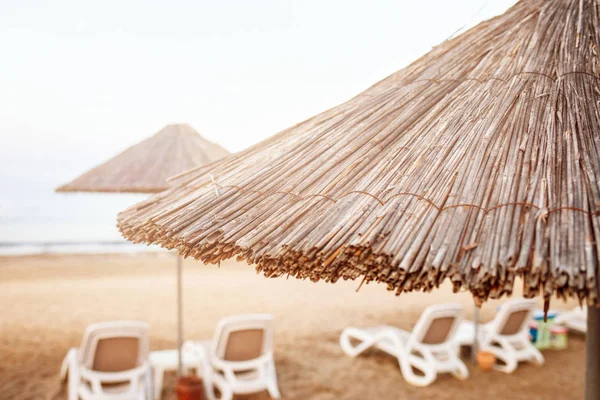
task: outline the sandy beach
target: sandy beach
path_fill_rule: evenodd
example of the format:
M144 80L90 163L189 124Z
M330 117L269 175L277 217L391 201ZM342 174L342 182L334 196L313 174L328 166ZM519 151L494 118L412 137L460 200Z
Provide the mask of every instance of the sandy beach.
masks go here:
M255 312L273 313L276 325L276 366L283 399L399 399L403 400L452 399L472 400L521 399L579 399L583 397L584 377L584 339L571 335L568 351L545 351L546 365L539 367L523 363L512 376L498 372L484 373L467 361L471 377L464 382L444 375L428 388L413 387L404 382L395 359L374 351L355 359L345 356L339 348L338 339L341 330L347 326L390 324L407 329L411 328L425 307L439 302L457 302L466 306L468 318L472 313L472 301L468 293L453 294L448 286L427 294L413 294L396 297L379 285L364 285L357 294L358 282L339 282L335 285L290 279L265 279L247 265L228 261L219 267L203 265L191 259L184 262L184 310L186 339L210 339L218 319L228 315ZM148 321L152 331L152 349L174 348L176 339L175 284L175 257L168 253L133 255L70 255L7 257L0 258L0 399L66 399L66 387L59 382L58 373L62 359L70 347L78 346L85 327L92 322L116 319L134 319ZM499 302L489 302L481 309L484 321L491 319ZM164 400L172 398L174 377L169 375L163 395ZM552 308L569 308L576 304L554 301ZM267 394L248 398L267 399Z

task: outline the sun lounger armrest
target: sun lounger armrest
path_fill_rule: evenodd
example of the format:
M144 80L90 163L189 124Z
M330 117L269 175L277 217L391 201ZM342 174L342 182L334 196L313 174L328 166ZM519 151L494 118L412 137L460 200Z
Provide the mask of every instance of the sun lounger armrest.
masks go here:
M81 368L80 373L81 377L91 382L98 381L104 383L116 383L125 381L129 381L133 382L136 381L145 375L148 371L149 367L147 363L145 363L131 370L116 372L103 372L93 371L86 368Z
M212 358L211 362L214 368L222 370L241 371L251 369L255 369L259 366L265 365L270 362L273 358L273 352L268 352L255 359L248 361L237 361L233 362Z

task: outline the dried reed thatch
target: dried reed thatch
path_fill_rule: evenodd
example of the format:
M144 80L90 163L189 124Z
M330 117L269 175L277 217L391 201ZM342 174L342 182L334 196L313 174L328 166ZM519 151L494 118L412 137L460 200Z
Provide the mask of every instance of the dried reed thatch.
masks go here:
M56 192L111 192L154 193L162 191L172 186L166 181L169 177L183 172L200 165L205 165L229 155L227 151L220 146L203 138L190 126L186 124L174 124L167 126L151 137L127 149L113 158L87 172L69 183L57 188Z
M179 249L181 254L214 263L236 255L269 276L287 275L334 282L340 278L383 282L397 292L431 289L449 277L457 288L468 288L478 300L510 293L516 276L523 276L526 296L575 296L597 304L600 234L600 96L598 62L600 4L594 0L523 0L503 15L483 23L436 48L406 68L381 81L349 101L290 128L242 153L186 175L185 182L119 214L119 227L127 239Z

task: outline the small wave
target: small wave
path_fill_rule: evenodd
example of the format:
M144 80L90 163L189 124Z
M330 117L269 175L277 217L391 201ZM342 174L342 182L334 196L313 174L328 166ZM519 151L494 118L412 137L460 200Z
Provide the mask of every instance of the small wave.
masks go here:
M142 244L134 244L123 241L108 241L86 242L56 241L54 242L0 242L0 256L17 255L50 254L92 254L96 253L107 254L131 253L159 251L167 251L157 246L149 246Z

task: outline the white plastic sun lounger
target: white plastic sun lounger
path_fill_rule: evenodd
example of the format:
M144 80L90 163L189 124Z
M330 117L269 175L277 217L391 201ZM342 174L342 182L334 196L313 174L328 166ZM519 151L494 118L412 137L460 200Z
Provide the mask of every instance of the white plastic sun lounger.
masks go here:
M273 329L272 316L265 314L249 314L247 315L233 316L223 319L218 324L212 341L199 342L187 341L184 345L185 351L197 352L199 359L203 360L205 364L200 372L207 389L207 395L210 400L214 398L214 386L220 391L220 399L229 400L236 394L249 394L267 390L272 398L279 399L280 395L277 380L273 352Z
M544 357L536 347L529 341L529 324L536 305L535 301L524 299L512 299L503 304L494 320L479 327L479 346L480 350L492 352L503 365L497 364L493 368L506 373L512 373L521 361L530 361L542 365L544 361ZM473 323L469 321L465 321L460 324L457 336L458 340L461 345L473 346L474 342L475 329Z
M70 349L63 362L61 369L60 376L63 382L68 375L68 400L151 400L151 375L148 361L149 339L149 327L146 323L133 321L114 321L92 324L86 329L79 349L75 348Z
M558 315L555 320L555 324L561 325L571 330L577 331L585 334L587 331L587 306L582 307L578 307L570 311L563 312Z
M450 373L460 379L465 379L469 376L467 368L458 356L458 345L454 339L456 330L462 319L463 309L462 305L444 304L428 307L423 313L411 333L392 326L381 326L370 328L345 328L340 337L340 344L343 351L348 355L354 357L372 347L379 349L397 358L402 374L406 381L415 386L427 386L434 382L439 373Z

